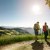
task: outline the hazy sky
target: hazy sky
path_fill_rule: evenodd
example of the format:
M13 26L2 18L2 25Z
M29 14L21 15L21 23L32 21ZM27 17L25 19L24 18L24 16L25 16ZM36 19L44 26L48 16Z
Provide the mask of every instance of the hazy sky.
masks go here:
M45 0L0 0L0 26L9 26L22 27L33 27L34 23L36 23L38 20L40 23L41 28L44 24L44 22L47 22L50 28L50 10L48 6L49 5L45 5ZM37 10L38 8L34 8L34 6L36 6L37 4L37 7L39 7L39 10ZM34 11L35 9L35 13Z

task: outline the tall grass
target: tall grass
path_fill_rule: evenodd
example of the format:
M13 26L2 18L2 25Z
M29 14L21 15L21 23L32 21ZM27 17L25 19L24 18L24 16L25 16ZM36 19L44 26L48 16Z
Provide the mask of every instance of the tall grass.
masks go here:
M28 34L25 34L21 35L13 35L9 36L11 35L6 35L0 36L0 45L10 44L13 43L18 42L31 40L35 39L35 35ZM44 39L44 35L40 35L39 34L38 39ZM50 36L47 37L50 38Z
M0 45L10 44L11 43L23 41L26 41L31 40L35 37L32 35L27 35L29 34L25 35L14 35L8 36L10 35L5 35L0 37Z

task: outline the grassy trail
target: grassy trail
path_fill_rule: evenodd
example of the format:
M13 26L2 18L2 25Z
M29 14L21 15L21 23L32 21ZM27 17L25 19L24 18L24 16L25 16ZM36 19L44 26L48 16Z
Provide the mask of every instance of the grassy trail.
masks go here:
M0 50L15 50L15 48L19 48L18 47L27 45L33 43L33 41L22 41L24 42L20 42L13 44L6 45L4 46L0 46Z

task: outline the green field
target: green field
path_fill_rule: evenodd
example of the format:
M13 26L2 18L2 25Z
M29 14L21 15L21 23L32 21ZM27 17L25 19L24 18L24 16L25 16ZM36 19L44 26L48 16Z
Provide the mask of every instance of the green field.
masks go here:
M35 35L28 34L25 34L21 35L4 35L0 36L0 45L4 45L14 43L24 41L35 40ZM38 35L38 39L44 39L44 35ZM47 37L50 38L50 36Z
M34 36L33 35L29 35L25 34L27 35L10 35L12 36L8 35L4 35L0 36L0 45L10 44L11 43L23 41L32 40Z

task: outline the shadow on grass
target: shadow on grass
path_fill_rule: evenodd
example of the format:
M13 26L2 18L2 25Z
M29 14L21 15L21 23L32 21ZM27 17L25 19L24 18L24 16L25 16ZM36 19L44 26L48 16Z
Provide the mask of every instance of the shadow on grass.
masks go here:
M41 43L37 41L35 41L35 42L30 45L32 45L32 49L35 50L43 50L43 43Z

